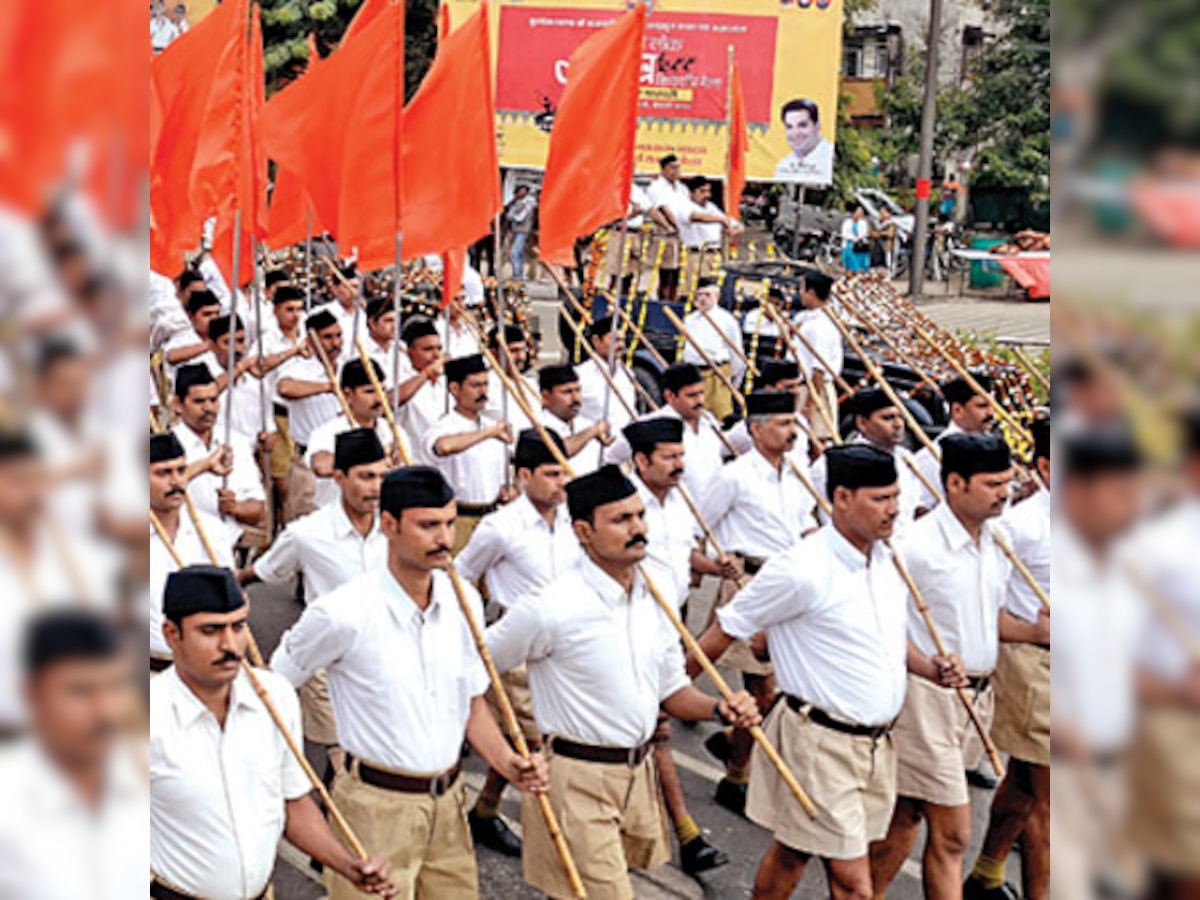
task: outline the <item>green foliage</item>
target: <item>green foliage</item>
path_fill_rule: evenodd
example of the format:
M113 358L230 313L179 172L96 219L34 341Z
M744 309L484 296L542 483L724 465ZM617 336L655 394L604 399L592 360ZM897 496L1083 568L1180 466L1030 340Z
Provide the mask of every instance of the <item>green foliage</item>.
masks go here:
M852 127L849 112L850 95L841 95L839 99L839 117L832 189L825 205L843 209L853 198L857 188L879 186L880 179L873 169L872 160L875 139L869 130Z

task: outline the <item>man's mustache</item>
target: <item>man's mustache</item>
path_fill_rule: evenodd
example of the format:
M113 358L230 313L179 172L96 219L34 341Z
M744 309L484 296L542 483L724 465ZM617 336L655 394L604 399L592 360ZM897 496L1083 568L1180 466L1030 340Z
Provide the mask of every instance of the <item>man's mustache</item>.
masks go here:
M677 478L681 477L684 473L684 469L681 467L673 470L670 474L670 478Z
M648 545L648 538L644 535L637 535L629 540L625 545L625 549L631 549L639 545L644 546Z
M178 496L182 496L185 492L183 488L170 488L165 494L166 497Z
M430 551L428 551L426 555L431 557L450 553L452 549L449 545L439 545L438 547Z
M213 665L223 665L230 662L239 663L243 660L241 655L231 651L224 654L218 659L214 661Z

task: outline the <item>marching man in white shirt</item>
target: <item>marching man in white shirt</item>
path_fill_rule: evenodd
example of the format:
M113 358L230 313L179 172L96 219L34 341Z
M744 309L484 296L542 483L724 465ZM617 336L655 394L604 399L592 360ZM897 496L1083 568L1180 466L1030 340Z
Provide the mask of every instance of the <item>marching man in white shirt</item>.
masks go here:
M701 514L709 524L725 552L733 557L731 570L724 575L716 606L728 605L748 576L753 578L770 558L788 551L816 524L809 515L811 497L788 463L788 455L794 450L799 432L793 395L785 392L753 392L747 400L749 431L755 447L723 468L704 497L698 500ZM744 814L753 740L748 733L735 731L727 737L719 731L705 744L711 753L726 764L727 770L716 791L717 803L739 814ZM769 709L775 694L772 663L759 659L748 643L740 640L728 649L721 662L741 672L745 686L763 709Z
M762 359L758 363L759 374L755 381L755 390L785 392L793 396L798 409L803 391L803 384L798 363L792 360L774 359ZM802 425L793 448L788 455L804 472L811 468L811 444L803 426L812 427L807 419L798 414L798 420ZM726 438L738 456L753 450L754 442L750 435L747 420L741 419L726 432ZM722 453L726 453L726 448L722 447Z
M990 403L985 397L976 393L966 381L960 377L941 385L941 393L947 405L950 417L950 423L934 442L940 445L941 441L956 434L978 434L990 432L996 420ZM928 447L923 447L915 454L914 461L919 471L936 487L940 482L940 464ZM932 494L922 485L920 508L931 511L939 502L940 498ZM977 373L973 376L988 394L993 391L994 379L985 373Z
M231 570L209 566L190 566L169 576L164 599L164 632L176 664L150 685L150 896L162 900L249 900L267 897L281 837L354 884L357 890L392 898L396 893L386 863L358 861L335 837L309 793L310 783L240 665L247 650L249 608ZM255 672L298 743L300 738L300 711L295 695L283 679L269 671Z
M304 580L305 596L315 601L351 580L386 565L386 541L378 525L381 484L389 464L377 433L364 427L337 435L333 463L333 479L339 492L339 499L287 525L267 552L237 574L243 586L261 581L272 584L287 584L298 576ZM300 687L305 739L327 749L337 745L337 736L323 671Z
M462 746L465 739L485 761L522 789L545 790L548 781L545 764L539 755L525 761L510 748L484 698L489 682L445 567L450 562L456 509L452 490L437 469L418 466L391 471L384 479L381 496L381 525L388 542L388 566L370 571L308 606L296 626L286 633L272 659L272 668L298 687L322 667L326 668L338 736L346 755L345 771L334 781L333 798L365 844L386 849L402 896L419 900L478 896L477 868L466 813L465 785L459 780ZM331 900L353 898L354 886L336 875L331 882ZM476 622L483 622L479 595L467 587Z
M899 759L898 791L900 796L886 840L872 848L872 873L876 892L885 892L913 848L924 819L929 829L923 860L923 878L927 897L962 897L964 856L971 837L971 810L966 773L981 763L985 748L954 688L964 688L989 729L995 700L991 681L998 657L1000 612L1004 606L1011 566L996 543L994 521L1004 511L1013 474L1010 450L1001 438L989 435L956 435L942 441L942 487L947 501L911 527L898 549L929 608L950 657L941 657L914 601L910 602L908 694L894 733Z
M613 316L604 316L593 320L585 335L596 353L577 367L582 396L581 416L588 422L599 422L605 419L605 397L611 390L600 366L608 367L610 349L613 353L616 365L612 378L625 403L615 396L609 398L607 405L607 420L614 433L620 431L633 420L625 406L636 410L637 396L632 375L622 360L625 349L624 335L614 324Z
M1009 578L1005 608L1001 612L999 634L1001 642L995 677L995 718L991 733L998 748L1009 755L1008 770L993 799L988 830L963 894L970 900L1011 899L1016 895L1005 883L1006 860L1020 838L1023 896L1027 900L1046 900L1049 884L1050 860L1050 827L1051 694L1050 614L1015 568ZM1033 462L1046 485L1008 511L1000 522L1016 555L1025 564L1048 596L1051 586L1050 418L1038 419L1031 426L1035 444Z
M824 273L809 271L805 276L799 299L804 310L797 318L796 323L799 331L816 352L810 351L804 343L797 341L800 357L798 361L811 381L816 396L811 396L807 386L801 389L800 410L808 419L816 436L830 441L833 437L815 405L821 402L836 425L838 418L836 380L842 373L844 366L844 348L842 335L825 311L830 302L833 279Z
M600 465L602 450L613 443L608 421L589 422L581 414L583 403L580 379L574 367L569 364L543 366L538 373L542 410L542 424L562 438L577 474L595 471Z
M423 438L445 412L448 388L444 376L443 342L438 329L433 322L424 318L412 318L404 325L402 335L407 355L401 359L401 371L398 391L400 424L417 442L417 448L423 447Z
M696 308L685 317L684 324L688 332L703 349L709 360L728 377L734 386L740 384L747 368L741 357L733 353L730 344L739 348L743 346L742 329L732 313L720 306L720 285L715 279L702 277L698 282L694 300ZM705 385L705 402L708 409L719 421L723 421L734 412L734 401L728 389L690 341L685 341L682 363L694 365L702 371Z
M833 507L833 523L770 560L755 580L722 609L699 643L712 658L719 655L736 640L746 640L765 630L783 697L768 717L763 730L810 794L819 814L811 819L788 794L776 771L756 748L747 809L748 818L774 833L774 842L758 868L753 897L780 900L790 897L813 856L825 860L832 898L883 896L883 888L872 884L868 855L870 843L886 833L896 799L896 752L889 732L903 705L906 688L906 592L886 546L898 514L896 466L891 456L872 447L849 445L830 449L827 495Z
M288 401L290 426L292 437L302 454L316 428L338 415L340 408L336 398L337 384L331 381L316 349L319 344L336 377L343 346L344 336L338 320L324 307L308 316L305 326L312 353L291 359L281 371L277 388L281 397Z
M149 491L151 512L156 516L181 559L187 564L208 563L209 559L204 545L191 516L182 511L188 486L188 466L184 449L175 434L168 432L149 436ZM149 667L152 673L161 672L171 664L171 651L163 632L163 593L168 576L176 567L173 556L151 525L149 541L149 581L147 587L150 659ZM197 510L200 526L211 541L218 560L223 565L233 567L232 541L221 539L227 528L220 519Z
M477 354L445 362L445 375L454 404L451 411L439 419L424 437L423 445L426 457L431 459L453 489L458 502L453 553L463 548L483 517L511 498L511 488L508 484L509 446L514 440L512 426L505 420L492 420L484 415L488 400L488 370L483 356Z
M459 574L470 583L486 580L489 598L504 612L551 581L577 567L582 555L565 506L567 475L536 430L526 430L519 435L514 455L514 466L521 496L484 517L455 561ZM500 773L492 769L469 818L475 842L515 858L521 855L521 841L498 815L500 799L507 782ZM534 719L527 670L522 664L501 676L528 744L535 749L541 746L542 734ZM565 446L557 434L546 432L565 456Z
M501 671L528 663L536 719L548 742L552 802L590 898L633 898L628 870L657 867L669 859L651 752L660 704L671 715L687 720L717 719L749 727L761 721L752 698L740 691L729 704L701 692L689 683L679 640L651 595L637 566L646 558L648 540L642 502L633 484L611 465L567 485L568 509L585 557L576 571L558 578L514 608L488 632L488 645ZM554 898L573 894L537 807L527 800L523 807L525 880Z
M685 183L690 196L688 201L680 206L678 216L680 239L688 254L687 271L683 273L685 291L700 277L713 277L720 271L724 237L740 235L745 230L732 214L728 215L712 201L712 186L708 179L698 174Z
M339 492L335 479L335 443L338 436L349 431L364 428L374 431L394 464L400 461L394 446L394 436L383 410L383 402L374 388L365 364L360 357L345 362L339 377L339 385L351 414L351 419L342 413L320 425L311 433L303 458L316 480L314 501L318 509L338 501ZM384 382L383 371L376 361L371 360L375 376L382 386ZM401 430L401 439L411 448L410 439Z
M683 207L690 202L690 194L685 184L681 181L682 168L679 158L673 153L660 158L660 175L652 180L647 190L655 226L655 241L650 250L659 266L659 294L663 301L674 302L678 294L681 261L680 218Z

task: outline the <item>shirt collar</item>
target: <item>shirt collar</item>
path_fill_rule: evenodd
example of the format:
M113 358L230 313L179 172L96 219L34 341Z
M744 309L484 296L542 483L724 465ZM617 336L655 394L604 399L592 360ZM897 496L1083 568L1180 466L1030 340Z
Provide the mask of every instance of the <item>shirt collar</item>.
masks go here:
M825 526L826 542L836 558L852 573L856 573L866 568L868 564L874 562L878 542L872 543L870 559L849 541L833 524Z
M159 677L167 678L172 690L171 703L179 723L182 727L189 727L207 714L211 716L211 712L200 699L183 681L174 667L171 667ZM254 692L243 671L239 671L238 675L231 686L230 715L238 708L255 709Z
M601 599L607 607L614 608L623 603L628 601L629 597L622 586L607 573L593 562L585 553L581 561L581 570L584 580ZM636 592L641 583L641 576L639 572L635 573L634 592Z
M936 517L936 522L947 547L952 551L975 548L975 543L967 530L951 509L948 502L942 502L929 515ZM988 531L986 525L981 531L981 543L988 537Z
M378 528L378 515L372 523L372 530L365 536L359 535L345 510L341 497L331 505L332 526L335 538L342 539L353 537L365 540Z
M38 741L32 737L28 737L14 750L25 757L29 774L26 783L35 788L33 796L43 808L60 812L71 812L84 806L85 801ZM110 753L106 766L101 807L113 801L141 797L145 791L144 782L125 744L119 742Z
M444 573L434 572L432 576L431 600L428 606L423 610L398 582L388 567L384 566L380 571L379 577L385 586L384 594L387 604L401 624L419 626L438 617L443 606L444 590L449 587L448 578ZM442 580L446 578L447 584L443 585Z
M207 446L198 433L194 431L191 427L181 420L175 427L174 432L183 445L185 450L192 449L200 449L207 450Z

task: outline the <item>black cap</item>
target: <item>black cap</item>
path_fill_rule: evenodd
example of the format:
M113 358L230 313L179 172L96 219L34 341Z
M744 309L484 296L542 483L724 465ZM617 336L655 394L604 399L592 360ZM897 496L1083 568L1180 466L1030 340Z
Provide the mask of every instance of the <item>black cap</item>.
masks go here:
M637 492L633 483L623 475L616 465L605 465L595 472L576 478L566 486L568 509L572 521L591 520L596 508L605 505L621 501Z
M679 364L666 369L661 375L660 382L662 389L676 394L684 388L697 383L702 383L703 377L700 371L694 364Z
M594 319L587 329L588 336L592 338L598 338L606 336L612 331L614 320L612 315L607 315Z
M0 427L0 461L7 461L18 458L37 456L38 450L31 436L26 431L15 431Z
M712 287L719 287L720 283L718 279L706 276L699 279L696 284L696 290L701 290Z
M678 444L683 442L684 426L682 419L658 416L631 423L622 430L624 435L634 453L651 454L657 445L662 443Z
M569 364L551 365L542 367L538 373L539 387L541 391L547 391L561 385L579 382L579 378L573 366Z
M1049 459L1051 454L1051 428L1049 416L1033 420L1030 427L1034 443L1033 460Z
M153 464L185 457L186 453L182 445L174 433L170 432L166 432L149 435L149 463Z
M192 292L187 299L187 311L189 315L193 316L202 309L215 306L220 306L220 300L210 291L206 289Z
M856 392L851 399L851 407L854 411L854 415L868 417L877 411L896 406L895 402L881 388L869 387Z
M277 305L287 302L304 301L305 297L305 293L302 289L290 284L282 284L275 292L272 298L272 302Z
M178 289L182 290L196 283L204 283L204 277L194 270L186 268L179 273L175 280Z
M800 371L798 363L792 360L774 359L765 359L758 363L760 374L758 381L759 387L764 389L778 384L783 381L794 380L800 378Z
M368 320L376 320L394 309L394 303L392 299L387 297L378 297L369 301L366 306L366 315Z
M966 404L975 396L976 392L964 378L959 377L947 382L941 386L941 392L948 405L961 404ZM994 380L990 375L979 373L972 376L985 392L990 393L994 390Z
M796 410L796 399L791 393L780 391L753 391L747 399L747 416L752 417L794 414Z
M526 336L524 331L520 326L513 324L505 324L503 330L504 340L506 344L522 343L526 341ZM499 330L493 330L490 337L490 344L494 347L498 347Z
M207 365L201 364L189 364L180 367L176 373L175 382L175 396L182 400L187 398L189 390L195 386L203 386L214 384L215 380Z
M889 487L897 482L898 476L894 456L868 444L845 444L828 448L825 453L827 470L826 491L828 499L832 500L836 487L851 489Z
M945 437L939 442L942 455L941 471L943 484L954 473L968 480L976 474L1005 472L1012 466L1011 452L1006 442L998 436L990 434L960 433Z
M282 284L287 282L291 279L289 273L283 269L273 269L266 272L264 278L265 285L268 289L277 284Z
M804 286L806 290L810 291L816 295L818 299L824 301L829 299L834 281L832 277L826 274L816 271L808 271L804 278Z
M340 433L335 437L334 468L345 473L355 466L372 464L386 458L384 448L375 430L367 428L359 428Z
M406 345L411 345L416 341L422 338L432 336L440 336L433 322L426 318L414 318L405 323L402 330L402 339Z
M1084 428L1060 435L1059 446L1061 463L1067 477L1084 476L1139 469L1143 464L1143 457L1131 428L1125 423L1102 427Z
M327 329L339 323L334 315L328 310L323 308L317 310L308 316L305 323L307 331L311 333L316 333Z
M415 508L443 508L454 499L454 492L442 474L435 468L424 466L411 466L391 471L384 479L381 492L381 509L397 518L404 509Z
M544 465L560 465L559 460L546 444L537 429L528 429L520 432L514 454L514 465L516 469L532 470ZM562 438L552 430L547 429L547 434L564 459L568 455Z
M344 390L356 389L372 384L366 366L361 358L347 360L342 369L339 380L340 387ZM380 366L375 360L371 359L370 363L373 371L381 385L384 380L384 374Z
M111 660L121 655L121 643L119 633L109 618L95 611L77 607L68 607L40 613L29 622L25 637L23 657L26 675L35 675L51 665L62 662Z
M453 359L446 362L444 368L447 384L460 384L472 375L487 372L487 367L482 353Z
M244 331L245 327L241 317L235 314L233 315L225 314L217 317L210 321L208 331L208 337L214 341L229 334L232 321L234 331Z
M179 625L186 617L202 613L225 614L234 612L245 606L245 598L231 569L209 565L192 565L171 573L167 579L163 596L163 611L165 618Z

